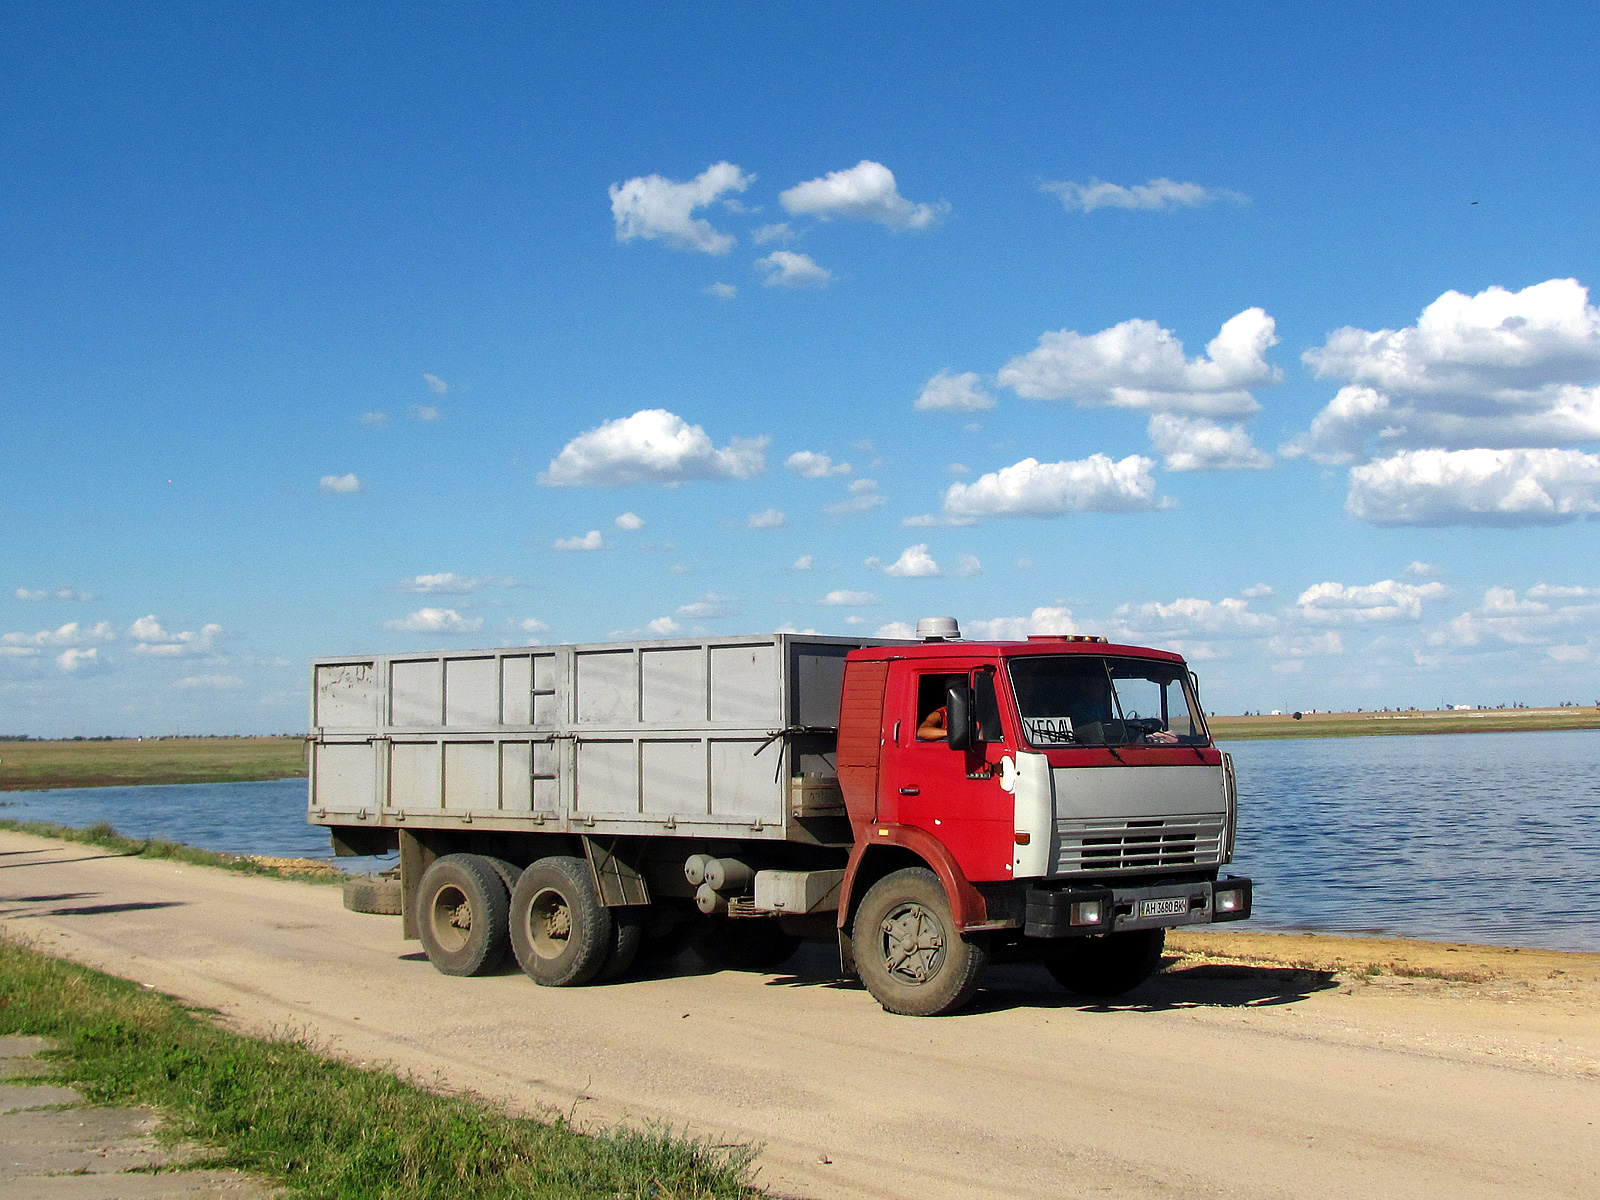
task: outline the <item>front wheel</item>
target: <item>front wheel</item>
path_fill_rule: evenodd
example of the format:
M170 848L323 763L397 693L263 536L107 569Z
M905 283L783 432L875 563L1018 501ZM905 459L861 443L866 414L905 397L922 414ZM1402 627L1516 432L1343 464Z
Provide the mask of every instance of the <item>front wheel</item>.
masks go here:
M931 1017L953 1011L971 999L988 956L985 939L964 937L954 923L944 888L935 874L925 867L899 869L876 882L863 899L854 919L853 938L858 969L864 984L887 1012Z
M1122 995L1145 981L1158 969L1164 947L1165 929L1158 928L1074 939L1057 947L1045 961L1046 968L1058 982L1071 991L1090 997L1113 997Z
M538 860L521 873L510 901L510 934L513 951L524 973L543 986L579 986L595 979L615 946L612 912L601 903L585 860L568 856L553 856Z

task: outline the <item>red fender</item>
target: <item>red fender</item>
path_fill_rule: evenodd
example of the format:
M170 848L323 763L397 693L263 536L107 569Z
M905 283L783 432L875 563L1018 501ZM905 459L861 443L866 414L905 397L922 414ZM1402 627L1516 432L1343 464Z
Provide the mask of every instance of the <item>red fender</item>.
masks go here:
M858 839L852 849L841 888L838 927L844 930L851 911L855 878L861 864L869 850L884 846L900 847L920 857L936 874L943 885L955 924L964 930L984 925L988 919L985 900L967 879L945 845L930 833L916 828L896 824L874 823L858 827Z

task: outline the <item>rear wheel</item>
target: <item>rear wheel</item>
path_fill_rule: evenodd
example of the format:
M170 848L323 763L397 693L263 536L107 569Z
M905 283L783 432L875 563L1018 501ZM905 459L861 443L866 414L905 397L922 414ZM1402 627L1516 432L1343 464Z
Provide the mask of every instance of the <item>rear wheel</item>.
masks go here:
M600 903L586 860L568 856L553 856L538 860L522 872L512 894L510 908L510 938L517 961L526 974L543 986L577 986L590 982L598 975L615 946L613 913Z
M698 957L711 967L747 970L761 970L778 966L794 954L802 940L784 932L775 918L749 918L731 919L725 916L700 918L694 926L690 944Z
M866 987L887 1012L931 1017L953 1011L971 999L988 956L986 939L963 937L954 922L942 883L930 869L920 867L897 870L875 883L862 900L853 924L853 940L858 970Z
M610 909L613 931L610 948L600 969L595 976L594 982L613 982L626 976L639 955L644 939L645 921L643 906L624 906Z
M423 874L418 893L419 933L430 962L444 974L462 976L481 975L494 969L503 960L508 946L508 893L498 873L485 861L474 855L452 854L436 859Z
M1164 945L1165 929L1156 928L1075 939L1058 946L1044 962L1053 977L1067 989L1089 997L1118 997L1147 980L1159 967Z

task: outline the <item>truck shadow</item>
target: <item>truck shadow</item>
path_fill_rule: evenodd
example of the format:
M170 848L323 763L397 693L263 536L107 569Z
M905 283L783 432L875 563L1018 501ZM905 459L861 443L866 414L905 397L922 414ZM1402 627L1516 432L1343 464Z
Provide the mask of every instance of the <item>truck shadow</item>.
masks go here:
M1221 964L1176 965L1182 960L1168 957L1165 970L1123 996L1109 999L1079 996L1058 985L1043 967L1033 963L992 965L984 974L982 987L973 1002L955 1016L969 1016L1024 1008L1077 1010L1084 1012L1156 1012L1200 1008L1270 1007L1301 1002L1339 985L1333 972L1288 967ZM858 979L841 977L835 955L804 948L768 982L773 987L824 987L864 991Z
M1297 1003L1339 986L1333 972L1289 967L1222 964L1176 965L1180 960L1168 958L1163 971L1121 997L1093 998L1074 994L1058 985L1043 967L1030 964L993 967L969 1014L1022 1007L1069 1008L1084 1012L1157 1012L1199 1008L1260 1008Z

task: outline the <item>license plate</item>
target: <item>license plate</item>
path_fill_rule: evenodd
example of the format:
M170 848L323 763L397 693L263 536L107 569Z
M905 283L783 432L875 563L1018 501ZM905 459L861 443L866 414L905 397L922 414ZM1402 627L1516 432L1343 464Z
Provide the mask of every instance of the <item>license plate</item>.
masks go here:
M1139 917L1171 916L1187 914L1189 905L1186 897L1147 899L1140 902L1139 909Z

